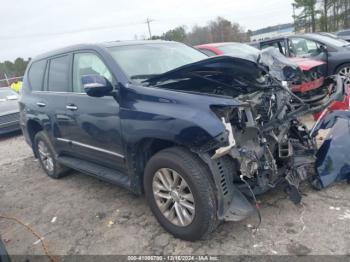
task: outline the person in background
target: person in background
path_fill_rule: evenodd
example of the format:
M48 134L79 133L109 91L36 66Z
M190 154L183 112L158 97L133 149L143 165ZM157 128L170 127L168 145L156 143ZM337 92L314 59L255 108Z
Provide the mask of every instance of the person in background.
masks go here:
M14 80L16 81L12 82L11 86L10 86L12 90L13 90L18 93L19 93L20 90L22 85L22 81Z

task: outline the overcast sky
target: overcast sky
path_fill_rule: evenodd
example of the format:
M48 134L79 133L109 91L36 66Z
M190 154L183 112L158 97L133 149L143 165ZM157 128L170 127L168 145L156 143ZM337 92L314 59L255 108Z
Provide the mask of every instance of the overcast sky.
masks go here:
M28 58L52 49L78 43L134 39L135 35L139 37L148 36L148 30L145 21L148 17L154 20L151 24L152 35L159 35L168 30L180 25L185 25L189 31L193 25L206 25L208 21L221 16L233 22L237 22L246 29L255 30L264 27L292 21L292 0L167 0L16 0L12 1L0 0L0 26L1 30L0 37L0 61L7 59L12 60L18 57Z

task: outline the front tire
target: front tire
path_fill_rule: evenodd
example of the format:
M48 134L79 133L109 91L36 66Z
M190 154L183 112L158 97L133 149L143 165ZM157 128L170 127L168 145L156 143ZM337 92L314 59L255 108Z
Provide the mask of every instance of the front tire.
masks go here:
M336 74L337 74L342 78L344 85L350 85L350 63L348 63L341 65L337 70Z
M56 154L50 141L48 137L44 131L40 131L35 135L34 142L34 149L35 153L38 158L41 165L41 166L49 177L57 179L62 177L66 175L69 170L68 168L63 166L57 162L56 158Z
M159 152L152 157L146 165L144 177L144 187L147 200L153 213L159 222L165 229L176 237L186 240L194 241L205 237L217 227L217 207L213 183L210 177L210 172L204 162L200 160L198 156L181 147L173 147Z

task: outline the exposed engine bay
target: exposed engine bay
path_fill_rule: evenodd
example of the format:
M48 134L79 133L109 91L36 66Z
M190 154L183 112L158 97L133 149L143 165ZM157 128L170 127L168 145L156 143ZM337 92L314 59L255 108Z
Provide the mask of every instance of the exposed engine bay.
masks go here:
M320 104L314 103L312 99L304 99L291 91L291 83L296 83L304 77L299 67L288 60L278 52L272 49L268 49L261 52L259 56L241 57L219 56L187 65L149 79L143 82L147 85L187 92L201 93L210 95L229 96L240 102L238 106L212 105L211 110L221 119L226 131L227 143L223 146L216 148L210 152L211 160L230 157L236 169L233 175L233 183L247 196L251 190L255 194L259 194L282 184L294 203L300 203L301 195L298 189L302 181L315 179L314 175L316 155L317 150L314 138L310 136L309 130L297 118L301 116L322 110L336 99L342 99L343 91L343 86L339 77L329 77L325 79L323 84L327 87L327 93L321 95L328 98Z
M298 191L299 184L309 178L308 175L313 168L315 161L315 155L317 151L315 141L311 137L307 128L291 114L299 108L292 102L294 97L283 89L277 88L273 88L264 92L260 91L238 97L246 105L224 112L220 112L223 122L231 124L232 128L232 134L233 141L229 150L222 151L218 148L212 158L217 158L227 154L237 161L238 169L233 181L239 184L243 179L248 182L255 195L264 192L279 185L283 185L289 194L292 201L296 203L300 202L301 196Z

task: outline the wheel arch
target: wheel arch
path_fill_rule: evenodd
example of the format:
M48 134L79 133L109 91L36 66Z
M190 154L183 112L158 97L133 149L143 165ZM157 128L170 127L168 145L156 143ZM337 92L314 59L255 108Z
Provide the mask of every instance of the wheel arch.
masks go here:
M135 186L141 194L143 191L143 181L144 169L146 165L150 158L158 152L164 149L172 147L178 145L174 142L169 140L154 138L145 138L135 145L131 151L131 158L130 164L132 172L135 176Z
M335 65L334 74L337 74L338 70L343 66L347 64L350 66L350 61L346 61L342 63L336 66Z
M36 134L41 131L44 130L43 127L38 121L30 119L30 120L27 121L27 130L28 134L32 149L33 149L34 155L36 158L38 157L34 149L34 139Z

